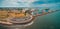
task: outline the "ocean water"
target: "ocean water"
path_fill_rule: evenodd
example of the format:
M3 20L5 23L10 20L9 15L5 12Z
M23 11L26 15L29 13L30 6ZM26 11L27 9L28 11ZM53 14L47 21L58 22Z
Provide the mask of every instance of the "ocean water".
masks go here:
M35 23L26 29L60 29L60 11L58 12L51 13L43 16L41 16L37 17Z
M30 26L25 28L26 29L60 29L60 11L58 12L56 12L45 15L37 17L34 23ZM0 29L7 29L4 27L0 26Z

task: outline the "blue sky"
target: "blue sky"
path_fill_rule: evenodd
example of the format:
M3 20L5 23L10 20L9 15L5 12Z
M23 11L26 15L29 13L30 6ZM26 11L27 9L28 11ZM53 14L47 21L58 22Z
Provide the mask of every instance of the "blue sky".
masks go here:
M0 7L42 7L40 8L46 7L51 8L54 9L52 8L60 9L60 0L0 0Z

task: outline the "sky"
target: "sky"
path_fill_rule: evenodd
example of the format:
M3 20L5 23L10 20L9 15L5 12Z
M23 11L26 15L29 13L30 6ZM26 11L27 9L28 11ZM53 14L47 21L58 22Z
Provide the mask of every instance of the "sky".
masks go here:
M60 0L0 0L0 7L36 7L47 8L51 8L54 9L52 8L60 9Z

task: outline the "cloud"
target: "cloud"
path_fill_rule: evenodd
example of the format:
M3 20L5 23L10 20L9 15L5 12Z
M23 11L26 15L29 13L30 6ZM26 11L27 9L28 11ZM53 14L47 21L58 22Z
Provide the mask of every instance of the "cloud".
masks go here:
M60 6L60 3L50 3L48 4L43 4L31 5L34 7L51 7Z
M45 4L57 3L60 3L60 0L41 0L33 2L34 5Z
M10 6L18 6L17 1L18 0L5 0L2 2L2 6L7 6L5 7Z
M60 5L60 3L52 3L52 1L54 1L54 0L3 0L3 2L2 3L0 3L1 4L0 7L54 7L58 5ZM34 2L37 2L37 3L34 3ZM51 1L49 2L49 1ZM45 3L46 2L46 3ZM49 3L48 2L49 2ZM50 3L51 2L51 3ZM38 4L37 4L38 3Z
M31 5L34 7L38 7L43 9L44 8L49 8L54 10L60 9L60 3L50 3L48 4L43 4ZM55 8L56 8L57 9L55 9Z
M9 7L30 7L33 2L38 1L36 0L4 0L1 4L2 6Z
M36 1L34 0L18 0L19 2L23 2L24 3L25 2L30 3Z

